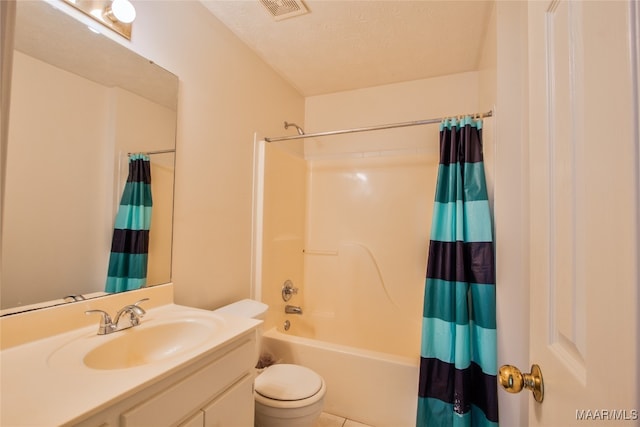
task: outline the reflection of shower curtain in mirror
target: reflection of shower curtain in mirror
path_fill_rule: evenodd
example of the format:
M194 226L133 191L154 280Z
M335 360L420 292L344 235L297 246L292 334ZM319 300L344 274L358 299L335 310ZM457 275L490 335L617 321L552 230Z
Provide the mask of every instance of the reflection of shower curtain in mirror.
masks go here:
M482 148L482 122L466 117L459 122L454 119L443 121L440 130L440 161L433 214L425 291L417 427L498 427L495 290L494 251L489 203L487 195Z
M151 220L152 204L150 162L148 156L141 154L134 154L129 157L129 174L126 182L115 222L114 230L105 291L110 293L138 289L146 285L148 250L149 244L149 231Z

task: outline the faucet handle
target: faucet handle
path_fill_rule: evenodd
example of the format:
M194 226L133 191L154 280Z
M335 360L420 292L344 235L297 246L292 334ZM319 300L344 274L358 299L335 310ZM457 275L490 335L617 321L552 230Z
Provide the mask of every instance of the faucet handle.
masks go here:
M94 309L85 311L86 316L87 315L96 313L102 315L100 323L98 334L106 334L108 329L113 327L112 319L109 314L105 311L97 309Z
M151 299L149 298L144 298L138 301L131 305L138 307L139 307L139 304L143 302L148 301Z
M103 315L102 316L101 321L101 326L106 325L111 323L111 318L109 314L105 311L97 309L91 309L93 310L89 310L85 311L85 314L89 315L90 314L94 314L94 313Z
M138 305L141 303L148 300L148 298L143 298L145 299L140 300L135 303L126 305L118 311L115 317L114 324L117 329L118 327L120 318L123 314L128 313L131 326L137 326L140 322L140 318L144 317L146 311Z
M144 298L132 304L132 309L130 312L130 318L132 325L136 326L140 323L140 319L142 316L143 318L146 313L146 311L141 307L138 305L141 303L149 300L149 298Z
M293 286L293 282L291 280L287 279L284 283L281 292L283 300L286 302L290 300L292 296L298 293L298 288L297 288Z

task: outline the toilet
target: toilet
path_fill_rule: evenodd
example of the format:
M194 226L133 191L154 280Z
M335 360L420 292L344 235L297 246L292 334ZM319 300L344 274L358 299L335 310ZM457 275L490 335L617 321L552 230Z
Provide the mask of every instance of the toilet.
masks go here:
M255 410L255 427L312 427L322 412L326 390L326 386L323 378L311 369L293 364L275 364L266 368L255 377L254 386ZM245 299L220 308L213 312L264 320L268 306L258 301ZM258 340L260 340L261 330L258 331Z

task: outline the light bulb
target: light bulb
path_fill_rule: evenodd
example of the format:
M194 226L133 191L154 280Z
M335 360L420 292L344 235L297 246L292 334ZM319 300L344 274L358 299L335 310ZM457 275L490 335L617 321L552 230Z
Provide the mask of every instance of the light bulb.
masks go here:
M130 1L126 0L113 0L110 7L114 17L119 21L126 24L130 23L134 21L136 17L136 12L134 7Z

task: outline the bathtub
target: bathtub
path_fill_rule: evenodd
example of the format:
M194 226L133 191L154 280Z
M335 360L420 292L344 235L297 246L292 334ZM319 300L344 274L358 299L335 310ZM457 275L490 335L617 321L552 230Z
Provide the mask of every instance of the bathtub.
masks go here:
M418 389L419 360L406 357L355 348L297 336L281 332L274 327L264 332L262 346L263 350L273 356L278 363L294 363L311 368L324 378L327 388L324 411L336 415L377 427L415 427Z

